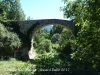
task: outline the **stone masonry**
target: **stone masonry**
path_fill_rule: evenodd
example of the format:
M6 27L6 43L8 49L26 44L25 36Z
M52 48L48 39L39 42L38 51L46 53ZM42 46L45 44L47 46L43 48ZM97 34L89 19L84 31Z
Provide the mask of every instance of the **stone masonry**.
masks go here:
M18 24L20 26L20 32L27 36L29 34L26 32L29 31L29 29L31 29L31 31L30 31L30 37L29 37L31 40L28 41L32 41L30 43L31 44L31 47L29 48L28 53L27 53L27 50L25 54L25 51L22 50L22 54L21 54L22 56L26 56L26 54L28 54L29 55L29 59L34 59L35 56L33 51L33 37L36 31L38 31L41 28L48 25L60 25L69 29L71 32L74 33L74 24L73 21L63 20L62 19L41 19L41 20L25 20L25 21L17 21ZM26 49L25 50L26 50ZM15 54L16 55L16 54Z

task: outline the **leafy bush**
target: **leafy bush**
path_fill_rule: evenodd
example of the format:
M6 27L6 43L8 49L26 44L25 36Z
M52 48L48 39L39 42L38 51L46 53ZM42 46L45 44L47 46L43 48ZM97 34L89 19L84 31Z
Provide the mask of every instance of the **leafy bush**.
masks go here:
M54 43L60 43L61 41L61 35L58 33L54 34L51 38L51 42Z
M41 52L46 52L44 51L49 52L50 52L52 48L51 43L51 41L47 39L43 40L40 44L39 42L38 50Z
M12 50L16 48L19 48L21 46L21 40L19 39L18 35L15 33L14 32L11 32L7 30L6 27L0 23L0 49L1 51L0 51L0 55L3 54L7 55L7 54L12 53ZM3 53L2 51L4 51ZM7 53L7 54L6 53Z

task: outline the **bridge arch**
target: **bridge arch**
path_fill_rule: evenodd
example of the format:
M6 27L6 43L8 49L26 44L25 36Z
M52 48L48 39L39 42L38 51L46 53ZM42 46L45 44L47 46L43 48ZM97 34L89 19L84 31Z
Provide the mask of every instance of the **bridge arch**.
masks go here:
M29 59L34 59L33 45L33 39L34 35L36 32L37 31L41 28L48 25L52 24L56 25L54 24L59 25L60 25L67 28L68 29L74 34L74 29L75 31L74 26L74 25L73 21L64 20L60 19L43 19L39 20L31 20L19 21L17 22L20 28L19 32L20 31L23 35L24 33L24 35L27 41L28 39L29 43L29 49L27 46L28 50L26 52L27 55L28 53ZM26 49L27 48L23 49L24 50ZM23 53L24 52L26 51L23 51ZM23 56L25 55L24 53Z
M63 20L53 19L48 19L50 20L46 19L48 20L39 20L36 22L35 23L35 24L31 25L34 27L31 27L30 36L31 42L31 46L30 50L28 54L31 60L32 59L34 58L34 54L33 56L31 55L35 53L31 52L33 51L33 38L36 32L45 26L47 26L51 24L53 25L57 25L67 28L74 36L74 26L72 21ZM33 26L35 25L35 27Z
M33 30L30 34L31 36L35 36L33 35L40 30L42 28L46 26L53 25L57 25L65 28L69 30L72 34L73 36L74 34L73 30L72 30L66 26L61 24L53 23L54 24L51 23L47 25L46 24L44 25L37 26L37 27L33 29Z
M36 31L37 29L50 24L56 24L66 27L71 30L71 32L75 33L74 32L75 28L74 30L74 25L73 21L64 20L60 19L43 19L41 20L29 20L23 21L19 21L20 31L21 32L26 35L28 34L28 30L30 34L31 33L33 32L31 31Z

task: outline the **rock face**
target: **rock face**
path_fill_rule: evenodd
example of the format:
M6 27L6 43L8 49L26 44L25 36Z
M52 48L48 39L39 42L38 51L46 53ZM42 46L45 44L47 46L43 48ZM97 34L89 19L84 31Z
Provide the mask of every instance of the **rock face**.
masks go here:
M26 41L23 43L27 42L26 43L30 42L29 43L28 45L31 45L24 48L20 50L15 51L15 57L18 58L33 59L35 58L36 54L33 50L33 39L32 39L34 36L35 32L39 30L41 28L48 25L54 25L52 24L56 25L54 24L59 25L60 25L67 28L73 33L74 33L74 23L71 21L59 19L44 19L40 20L31 20L21 21L17 21L17 23L20 28L20 30L19 31L23 34L25 35L22 37L27 38L23 41Z
M31 40L31 47L28 53L29 59L35 59L36 54L33 48L33 37Z
M34 51L30 51L28 52L29 58L30 59L35 59L36 53Z

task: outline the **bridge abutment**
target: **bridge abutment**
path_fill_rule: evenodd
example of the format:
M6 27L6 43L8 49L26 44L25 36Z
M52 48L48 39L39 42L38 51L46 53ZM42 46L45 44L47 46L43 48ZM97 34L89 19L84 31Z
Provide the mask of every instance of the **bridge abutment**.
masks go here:
M23 41L23 46L22 44L21 48L17 49L14 50L14 56L15 58L20 60L21 58L21 60L34 59L36 54L34 50L33 49L33 39L31 39L27 38L27 39Z
M23 60L22 59L24 60L29 59L28 52L28 47L25 47L14 51L14 56L15 58L21 60L19 59Z

